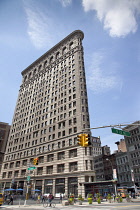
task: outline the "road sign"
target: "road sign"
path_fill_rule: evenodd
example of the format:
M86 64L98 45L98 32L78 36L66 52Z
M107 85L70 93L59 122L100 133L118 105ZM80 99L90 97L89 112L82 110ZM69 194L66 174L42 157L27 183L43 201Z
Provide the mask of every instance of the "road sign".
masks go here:
M28 170L32 170L36 169L36 167L29 167Z
M113 133L126 136L130 137L131 136L130 132L128 132L121 130L113 128L111 128L112 132Z
M30 181L30 176L27 176L27 181Z

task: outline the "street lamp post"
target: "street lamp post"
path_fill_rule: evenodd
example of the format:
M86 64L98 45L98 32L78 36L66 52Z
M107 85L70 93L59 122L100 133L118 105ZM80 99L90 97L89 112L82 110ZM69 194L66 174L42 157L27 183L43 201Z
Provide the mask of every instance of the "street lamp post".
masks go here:
M114 178L114 172L112 163L110 159L106 158L106 160L110 162L112 170L112 175L114 183L115 195L116 197L117 193L116 184L116 180Z

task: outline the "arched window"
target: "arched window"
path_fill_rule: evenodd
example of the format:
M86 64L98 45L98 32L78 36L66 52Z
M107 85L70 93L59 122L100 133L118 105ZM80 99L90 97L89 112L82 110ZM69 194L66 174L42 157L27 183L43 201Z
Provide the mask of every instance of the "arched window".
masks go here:
M58 51L56 54L56 58L57 60L60 56L60 53Z
M63 56L66 52L66 47L64 47L62 51Z
M71 42L69 46L70 51L73 47L73 42Z
M39 153L41 153L42 152L42 148L40 146L39 148Z
M27 78L27 74L24 79L24 82L26 82Z
M53 55L50 59L50 63L54 62L53 61Z
M35 70L34 68L33 75L35 75L37 71L36 68Z
M42 65L39 65L38 71L40 71L42 67Z
M30 71L28 78L30 79L32 74Z
M47 59L44 63L44 67L47 67Z

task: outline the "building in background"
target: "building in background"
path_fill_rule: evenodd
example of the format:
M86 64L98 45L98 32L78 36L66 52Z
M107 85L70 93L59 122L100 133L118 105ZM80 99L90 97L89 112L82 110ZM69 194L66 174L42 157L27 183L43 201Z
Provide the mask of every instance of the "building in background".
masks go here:
M95 157L94 158L94 166L96 177L96 181L103 181L108 180L110 179L106 179L108 174L109 174L109 177L111 172L112 174L112 167L110 171L109 169L108 171L108 167L106 171L106 165L107 167L108 165L110 170L110 163L107 161L105 160L110 157L111 157L110 148L109 146L105 145L106 146L102 146L101 149L101 154Z
M137 121L132 124L125 127L124 130L130 132L131 136L129 137L125 137L127 151L128 155L128 159L130 168L129 172L129 176L131 176L131 181L130 185L133 186L135 185L140 187L140 125L140 121Z
M136 186L140 187L140 124L139 126L140 121L137 121L130 125L129 125L122 130L124 130L128 132L130 132L131 136L129 137L124 136L124 139L120 139L120 141L116 142L118 149L114 154L110 154L109 149L110 148L106 149L103 146L103 151L107 151L98 156L96 156L94 160L94 166L96 174L96 180L98 181L109 180L114 179L113 173L114 169L116 169L117 181L117 186L121 186L132 187Z
M128 153L126 152L118 152L117 154L116 152L116 156L117 172L117 185L120 186L130 186L128 187L132 186L132 182L131 179L132 181L131 175L130 164L128 156Z
M93 137L92 135L91 140L93 148L93 157L97 156L102 154L102 150L100 137Z
M110 155L111 153L110 147L107 145L103 146L102 147L102 155Z
M58 193L65 193L65 195L72 193L76 195L80 194L85 195L83 182L88 180L89 182L95 180L95 174L93 168L93 153L91 147L85 148L77 145L77 135L81 133L84 128L90 128L88 105L84 61L84 53L82 43L84 36L83 32L79 30L73 32L48 51L34 62L22 72L22 83L20 88L14 115L3 164L1 180L4 184L4 188L9 188L13 182L15 187L26 188L27 180L27 175L31 186L29 190L38 189L43 193L52 193L55 195ZM35 170L28 170L36 157L38 157L38 163Z
M121 140L114 143L117 144L118 149L117 152L127 152L126 143L125 139L119 139Z
M0 122L0 173L1 171L2 163L4 158L4 154L6 149L7 142L10 129L10 125L8 123Z

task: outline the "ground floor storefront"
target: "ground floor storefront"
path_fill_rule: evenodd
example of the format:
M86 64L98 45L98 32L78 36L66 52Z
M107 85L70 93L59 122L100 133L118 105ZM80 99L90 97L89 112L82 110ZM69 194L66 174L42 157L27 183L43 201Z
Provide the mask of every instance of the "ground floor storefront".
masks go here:
M88 194L92 194L94 195L98 193L103 196L109 194L116 194L116 182L112 181L96 181L98 182L88 183L84 183L85 189L85 196L86 198Z
M27 189L27 185L28 185L28 189L29 195L30 196L36 193L36 192L42 194L47 194L52 193L54 196L59 197L60 195L60 193L66 197L67 197L71 194L74 194L76 198L80 193L84 198L86 194L85 191L85 187L83 183L87 178L87 173L85 177L85 174L71 174L71 177L70 175L64 176L52 176L54 175L47 177L38 177L34 176L30 177L31 178L27 180L27 177L21 180L22 179L15 179L11 181L7 180L3 180L2 183L2 188L5 190L9 188L19 189L19 188L23 189L23 192L21 191L22 194L26 193ZM90 181L91 177L89 175L88 180Z

